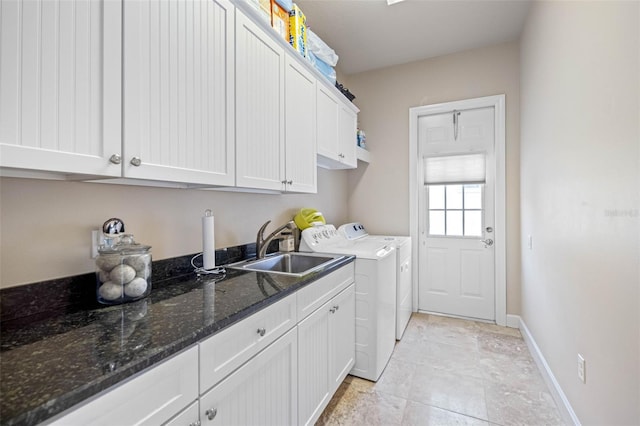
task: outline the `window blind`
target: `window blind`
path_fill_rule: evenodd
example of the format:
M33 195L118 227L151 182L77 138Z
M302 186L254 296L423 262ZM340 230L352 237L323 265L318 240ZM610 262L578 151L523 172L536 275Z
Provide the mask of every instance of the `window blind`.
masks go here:
M465 154L429 157L424 157L424 183L428 185L439 184L455 184L478 183L485 183L486 177L486 157L485 153L475 153L473 154Z

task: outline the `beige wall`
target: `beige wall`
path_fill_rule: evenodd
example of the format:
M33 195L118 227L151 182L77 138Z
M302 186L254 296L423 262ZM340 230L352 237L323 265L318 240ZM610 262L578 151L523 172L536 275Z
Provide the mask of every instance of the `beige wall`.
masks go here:
M4 178L0 178L0 283L2 288L93 271L93 261L90 257L90 230L99 227L109 217L119 217L125 222L127 232L133 233L138 241L152 245L153 258L158 260L202 251L200 218L207 208L213 209L215 219L216 247L221 248L255 241L257 230L266 220L272 220L269 230L291 219L298 209L304 207L318 208L331 223L342 223L347 221L347 172L318 169L318 195L289 194L281 195L141 187L103 184Z
M639 2L534 2L523 34L521 48L521 182L522 240L532 234L533 249L522 248L522 316L582 425L640 425L640 352L639 200L639 53ZM578 352L586 359L586 385L578 381L576 364Z
M474 50L349 76L349 88L357 96L355 103L360 107L359 126L366 132L367 146L373 157L372 163L349 173L349 219L363 221L370 233L409 235L409 108L443 102L500 94L506 94L507 254L507 313L520 313L520 278L519 179L519 50L517 42L492 47Z

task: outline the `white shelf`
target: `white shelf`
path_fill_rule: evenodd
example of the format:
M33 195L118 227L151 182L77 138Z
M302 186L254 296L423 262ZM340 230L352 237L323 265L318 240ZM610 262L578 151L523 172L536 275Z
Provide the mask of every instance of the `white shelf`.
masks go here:
M370 163L371 161L371 155L369 151L358 146L356 148L357 158L358 160L366 163Z

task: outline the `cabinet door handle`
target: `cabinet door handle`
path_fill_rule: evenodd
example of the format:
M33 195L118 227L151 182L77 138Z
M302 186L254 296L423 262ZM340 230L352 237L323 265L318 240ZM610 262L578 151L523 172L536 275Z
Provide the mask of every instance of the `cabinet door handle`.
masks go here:
M138 157L134 157L130 160L130 164L131 164L136 167L137 167L141 165L141 159Z
M120 164L121 162L121 156L117 154L113 154L109 159L110 162L114 164Z
M258 329L257 330L257 335L258 333L261 337L265 335L266 331L266 329L264 328L260 328Z
M206 409L205 415L207 416L208 420L212 420L216 417L217 413L217 409L215 408L211 408L207 410Z

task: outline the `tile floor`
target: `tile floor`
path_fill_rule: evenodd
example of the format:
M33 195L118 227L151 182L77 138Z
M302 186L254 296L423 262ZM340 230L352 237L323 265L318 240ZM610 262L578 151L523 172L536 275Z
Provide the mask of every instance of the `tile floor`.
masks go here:
M318 421L316 425L564 425L550 393L518 330L477 322L423 314L414 314L402 339L395 348L391 359L377 384L348 375Z

